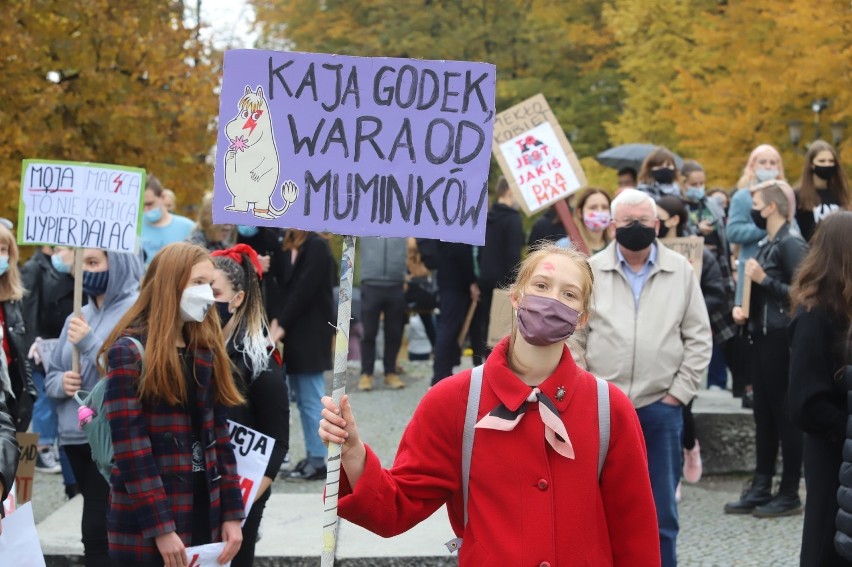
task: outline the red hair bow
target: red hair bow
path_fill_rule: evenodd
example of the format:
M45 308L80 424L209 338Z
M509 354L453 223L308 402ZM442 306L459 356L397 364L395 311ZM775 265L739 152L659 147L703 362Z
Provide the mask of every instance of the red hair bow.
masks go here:
M222 250L212 251L211 256L216 257L226 257L235 261L238 265L242 265L242 255L246 255L255 269L259 279L263 278L263 272L256 250L245 244L237 244L229 248Z

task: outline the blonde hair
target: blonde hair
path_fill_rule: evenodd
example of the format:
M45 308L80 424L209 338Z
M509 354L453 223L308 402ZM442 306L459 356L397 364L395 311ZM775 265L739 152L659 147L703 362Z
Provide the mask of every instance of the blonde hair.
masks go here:
M783 161L781 155L775 147L769 144L761 144L752 151L750 155L741 177L737 184L737 188L747 188L752 186L756 182L755 163L760 155L766 153L772 154L778 161L778 180L786 180L783 165Z
M22 299L26 290L22 286L20 274L18 267L19 251L14 235L9 229L0 224L0 244L6 244L9 249L9 267L6 272L0 278L0 302L13 301Z
M559 255L567 258L580 268L584 278L581 288L583 295L583 311L588 312L591 306L592 294L594 282L594 275L587 256L572 246L567 248L562 247L552 242L542 241L533 246L530 252L523 261L519 264L514 282L509 286L508 290L511 297L518 298L519 293L526 287L531 279L536 268L543 259L550 255Z
M204 195L197 214L196 223L197 227L204 235L208 242L222 243L220 229L221 225L214 224L212 215L213 211L213 192L207 192Z

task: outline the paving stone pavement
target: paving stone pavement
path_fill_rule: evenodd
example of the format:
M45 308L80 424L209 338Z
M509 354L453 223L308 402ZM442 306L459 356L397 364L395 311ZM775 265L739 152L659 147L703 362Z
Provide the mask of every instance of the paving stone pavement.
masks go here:
M765 521L748 516L724 515L723 510L724 503L738 498L746 478L739 476L716 476L702 479L696 486L684 485L680 508L681 530L678 542L679 565L688 567L771 566L797 566L802 524L802 515ZM377 361L376 390L367 393L357 392L358 366L350 367L347 386L363 437L376 451L385 466L391 465L401 435L417 403L428 388L431 375L431 363L404 362L406 388L397 392L382 387L381 363ZM36 473L33 504L36 522L41 521L65 502L61 475ZM294 464L304 456L304 443L297 408L292 404L291 429L291 454ZM273 484L274 492L297 493L322 493L323 481L293 483L280 479Z

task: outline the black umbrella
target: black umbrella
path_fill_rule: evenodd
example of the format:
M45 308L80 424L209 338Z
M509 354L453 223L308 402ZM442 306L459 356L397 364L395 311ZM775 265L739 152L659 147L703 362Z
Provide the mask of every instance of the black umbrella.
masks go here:
M608 149L600 153L596 157L597 161L603 165L609 167L616 169L620 169L624 167L630 167L638 171L646 157L654 150L659 147L651 144L630 143L617 146ZM676 168L680 169L683 164L683 159L675 153Z

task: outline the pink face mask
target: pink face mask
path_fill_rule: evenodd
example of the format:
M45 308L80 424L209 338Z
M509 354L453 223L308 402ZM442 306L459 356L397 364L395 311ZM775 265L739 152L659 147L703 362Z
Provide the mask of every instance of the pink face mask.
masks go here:
M611 216L609 211L591 211L586 213L583 218L585 226L590 230L597 231L602 230L609 226L611 222Z
M521 299L517 313L518 330L526 342L535 346L547 346L564 341L573 334L579 321L580 313L556 299L531 295L523 295Z

